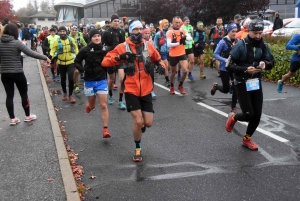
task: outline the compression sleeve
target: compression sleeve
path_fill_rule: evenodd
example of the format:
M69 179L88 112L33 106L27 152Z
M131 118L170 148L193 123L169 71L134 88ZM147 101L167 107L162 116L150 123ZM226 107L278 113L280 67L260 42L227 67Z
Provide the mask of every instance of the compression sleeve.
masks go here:
M175 43L173 43L172 44L171 39L167 38L167 46L170 48L179 46L181 44L179 42Z

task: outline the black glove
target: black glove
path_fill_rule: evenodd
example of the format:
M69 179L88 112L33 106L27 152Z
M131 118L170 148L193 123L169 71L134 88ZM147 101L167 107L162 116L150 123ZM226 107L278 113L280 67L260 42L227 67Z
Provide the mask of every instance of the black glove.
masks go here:
M134 62L136 58L136 54L130 53L131 52L128 52L124 53L120 55L119 56L120 60L127 60L129 62Z
M163 66L159 64L157 67L157 72L161 75L163 75L165 72L165 70Z
M180 46L181 44L185 45L186 37L182 37L180 40Z
M52 60L52 56L49 54L48 58L51 60Z

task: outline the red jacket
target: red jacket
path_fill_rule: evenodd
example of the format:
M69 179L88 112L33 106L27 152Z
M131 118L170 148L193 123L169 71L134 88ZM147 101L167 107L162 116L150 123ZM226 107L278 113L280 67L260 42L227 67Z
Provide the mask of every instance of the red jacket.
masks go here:
M49 35L50 34L48 30L46 30L41 33L40 34L38 37L39 42L43 42Z
M150 94L153 90L153 84L152 80L151 75L145 72L144 67L144 63L142 62L138 62L138 58L135 61L136 70L134 75L132 76L126 75L126 78L124 83L125 87L125 88L124 92L132 94L139 97L145 96ZM102 62L102 66L105 67L117 66L118 65L122 62L126 64L129 62L125 61L117 61L116 62L115 57L124 53L126 53L125 45L126 44L122 43L115 47L115 49L107 53ZM148 50L151 60L151 62L155 63L159 61L161 65L165 68L165 65L163 61L161 61L161 57L159 53L151 43L147 42L148 46ZM125 43L129 44L132 53L136 54L136 47L141 45L145 42L144 41L140 44L136 44L132 42L131 42L129 38L127 38Z

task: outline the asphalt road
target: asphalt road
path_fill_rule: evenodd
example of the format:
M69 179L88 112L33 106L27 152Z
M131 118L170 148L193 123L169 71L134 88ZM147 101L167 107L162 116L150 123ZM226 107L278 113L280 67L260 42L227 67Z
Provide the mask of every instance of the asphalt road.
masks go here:
M69 136L69 143L75 153L79 154L78 164L82 165L85 173L82 179L86 186L93 188L85 194L86 200L233 200L300 200L300 127L299 123L300 101L300 88L285 86L287 93L277 94L275 83L263 83L264 99L263 115L259 127L263 131L254 133L253 140L259 145L259 150L253 152L241 146L241 141L246 129L245 125L237 123L233 133L227 133L225 129L226 115L230 110L230 95L217 92L215 96L210 96L210 89L214 81L220 81L215 70L205 68L207 79L203 80L198 79L199 67L195 66L193 74L197 81L191 82L187 80L184 84L187 94L183 96L170 94L163 86L164 80L163 76L156 76L156 84L155 91L157 98L154 102L154 122L153 127L148 129L142 138L142 145L143 163L133 163L132 158L135 147L132 135L132 119L130 114L125 111L121 111L117 106L118 92L114 91L115 104L109 106L110 119L109 128L112 138L103 140L100 106L89 114L85 114L85 105L87 101L82 92L74 96L78 102L72 105L68 102L63 102L60 95L53 96L53 103L59 110L57 115L64 125ZM60 83L51 83L48 88L60 90ZM214 110L208 109L210 105ZM89 178L96 175L95 179Z

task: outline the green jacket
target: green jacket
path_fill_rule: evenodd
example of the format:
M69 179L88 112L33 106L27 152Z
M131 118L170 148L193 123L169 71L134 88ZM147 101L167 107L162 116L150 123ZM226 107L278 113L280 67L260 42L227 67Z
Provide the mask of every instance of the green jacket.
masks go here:
M187 31L189 35L193 38L193 27L191 25L185 26L183 23L182 28ZM185 49L189 49L192 48L193 42L194 41L186 41Z
M78 53L78 47L73 38L71 38L74 51L74 53L71 52L72 47L70 47L69 39L68 38L64 40L60 39L61 42L63 46L63 52L62 54L58 54L57 59L58 57L58 64L63 65L69 65L74 63L74 59ZM53 46L51 49L50 55L51 55L53 59L55 54L58 50L58 40L56 40L55 42L54 40Z
M84 39L82 35L83 34L79 32L78 31L74 37L71 32L69 36L72 38L73 38L77 45L79 49L84 46L87 46L87 44Z

